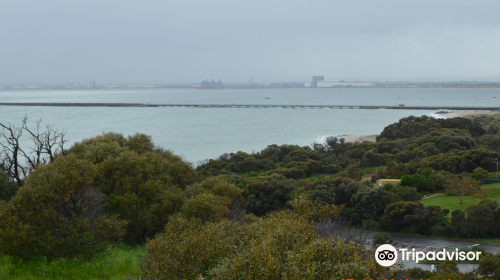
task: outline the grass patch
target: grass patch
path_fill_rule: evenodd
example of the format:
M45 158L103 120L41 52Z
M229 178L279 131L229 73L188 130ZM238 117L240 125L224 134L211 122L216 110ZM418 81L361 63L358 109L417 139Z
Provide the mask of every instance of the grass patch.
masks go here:
M462 205L460 202L460 198L457 196L437 196L439 197L434 197L426 199L420 201L424 206L428 206L432 205L435 206L439 206L444 209L449 209L450 211L449 217L451 216L451 212L457 209L464 210L468 207L473 205L477 205L481 199L472 199L468 196L463 197ZM500 183L495 185L489 185L482 188L487 191L491 199L500 201Z
M372 174L373 173L381 167L369 167L367 168L362 168L363 173L364 175L368 174Z
M91 260L67 259L59 259L48 262L46 258L39 258L27 261L23 261L13 257L0 255L0 279L24 279L83 279L138 279L140 275L140 266L146 253L145 246L140 246L132 247L124 245L109 247L105 252L98 254Z
M327 177L335 178L336 177L342 176L347 177L348 173L347 174L347 169L344 169L334 174L325 174L315 173L308 177L311 181L315 181L322 178ZM374 174L372 173L379 169L379 167L367 167L369 168L364 168L360 169L363 171L363 176L367 175L368 174Z
M463 197L462 204L460 204L460 200L458 196L439 196L427 199L419 201L425 206L439 206L443 209L449 209L450 211L449 217L451 216L451 212L457 209L464 210L468 207L473 205L477 205L479 203L480 199L473 200L469 197Z

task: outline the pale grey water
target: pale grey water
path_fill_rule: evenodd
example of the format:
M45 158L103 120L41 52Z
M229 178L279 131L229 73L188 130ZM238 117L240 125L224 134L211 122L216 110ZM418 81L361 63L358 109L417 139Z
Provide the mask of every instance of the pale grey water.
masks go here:
M224 153L243 151L247 152L258 151L271 144L287 144L308 145L325 136L350 134L378 134L388 125L410 115L429 115L436 112L425 110L296 109L270 108L119 108L93 107L32 107L0 106L0 122L19 124L24 115L28 116L32 124L39 118L57 128L67 129L67 136L71 143L109 131L119 132L126 135L141 132L152 136L155 143L180 155L192 162L209 158L215 158ZM0 102L95 102L114 103L118 102L137 103L240 104L311 104L388 105L400 104L411 105L500 106L500 89L379 89L298 89L229 89L208 91L191 89L127 89L105 90L0 90Z

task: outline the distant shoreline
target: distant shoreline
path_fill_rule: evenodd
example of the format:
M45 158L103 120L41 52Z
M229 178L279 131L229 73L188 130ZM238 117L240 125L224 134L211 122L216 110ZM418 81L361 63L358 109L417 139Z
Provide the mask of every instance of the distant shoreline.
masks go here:
M443 113L445 112L440 112L434 113L437 115L447 118L464 117L478 115L493 115L500 114L500 111L450 111L452 112ZM339 138L343 138L347 142L352 142L350 143L358 142L362 142L366 141L375 143L376 141L376 137L380 135L376 134L374 135L341 135L337 137Z
M345 139L346 142L353 142L351 143L358 142L362 142L367 141L376 143L376 137L379 135L377 134L373 135L343 135L338 137L341 138Z
M340 87L314 87L292 86L227 86L222 89L316 89L320 90L331 89L340 89L338 90L347 89L394 89L398 90L403 89L473 89L477 90L486 89L499 89L500 85L493 85L489 86L421 86L417 87L409 86L362 86ZM43 91L50 90L60 91L73 90L77 91L79 90L90 91L126 89L135 90L139 89L144 90L175 89L196 89L196 86L183 86L181 85L177 86L141 85L128 85L126 86L105 85L94 88L76 87L63 87L59 88L49 87L5 87L0 86L0 91L34 91L39 90Z
M447 118L463 117L475 115L493 115L500 114L500 111L452 111L448 112L438 112L434 114Z

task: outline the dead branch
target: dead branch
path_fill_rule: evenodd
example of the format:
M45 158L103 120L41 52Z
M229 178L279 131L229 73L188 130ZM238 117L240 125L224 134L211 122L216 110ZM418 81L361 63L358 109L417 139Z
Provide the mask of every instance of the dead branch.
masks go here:
M8 175L12 179L21 187L24 183L24 179L38 164L43 163L53 162L57 154L65 155L64 144L68 141L64 139L66 131L60 131L53 129L50 125L46 125L44 131L41 131L41 119L36 121L36 126L33 130L28 127L28 119L26 115L22 121L22 125L18 127L11 124L7 125L0 123L0 166ZM33 145L29 147L22 147L20 141L24 131L26 131Z

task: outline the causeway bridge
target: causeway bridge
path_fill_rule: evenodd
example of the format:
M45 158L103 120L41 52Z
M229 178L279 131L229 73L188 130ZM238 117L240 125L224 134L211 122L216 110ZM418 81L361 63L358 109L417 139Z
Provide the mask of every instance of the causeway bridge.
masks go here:
M199 108L276 108L299 109L386 109L409 110L487 110L489 111L496 110L500 111L500 107L480 106L400 106L378 105L337 105L319 104L305 105L283 104L187 104L175 103L169 104L132 103L10 103L0 102L0 106L35 106L58 107L176 107Z

